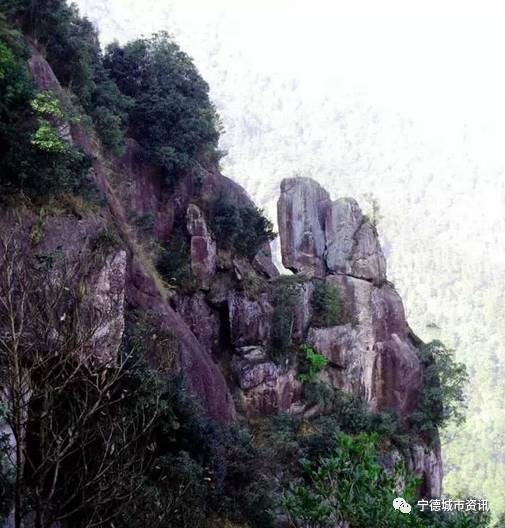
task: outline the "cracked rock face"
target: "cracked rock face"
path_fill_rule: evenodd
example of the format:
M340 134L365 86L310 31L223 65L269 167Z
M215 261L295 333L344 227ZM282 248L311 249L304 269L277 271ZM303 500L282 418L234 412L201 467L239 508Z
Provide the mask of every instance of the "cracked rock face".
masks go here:
M300 398L302 389L301 384L296 378L296 372L291 369L285 372L276 364L264 359L264 351L257 347L247 347L250 351L240 358L236 358L232 366L239 388L238 395L239 405L245 414L250 417L257 416L265 416L289 411Z
M177 311L194 334L201 345L209 355L216 356L219 348L219 330L220 326L219 317L217 313L211 309L205 298L204 292L198 292L190 297L182 296L174 300Z
M327 281L337 286L341 294L347 313L353 314L353 323L331 328L311 329L309 336L316 349L330 360L328 370L330 379L336 387L357 392L368 402L371 409L378 412L387 409L393 410L401 416L405 416L412 412L417 406L421 385L421 374L419 361L415 348L407 336L405 315L401 299L394 289L386 284L379 288L367 281L343 275L328 276Z
M409 470L413 472L421 481L419 493L421 497L429 498L436 497L440 497L442 492L442 486L443 472L440 442L437 440L432 446L422 445L415 445L410 447L407 461Z
M316 182L308 178L297 178L284 179L281 185L281 194L278 204L278 217L283 265L295 272L301 272L314 277L324 277L327 273L349 275L371 281L379 285L386 280L386 262L374 226L363 214L356 201L351 198L341 198L332 202L327 192Z
M356 201L350 198L342 198L333 202L326 210L325 225L326 247L326 260L329 272L348 274L352 274L351 262L350 262L356 242L355 237L363 222L363 215Z
M386 280L386 265L384 256L378 240L378 236L374 227L369 220L364 217L356 201L351 198L342 198L333 202L326 210L325 226L326 246L326 264L330 273L345 274L372 281L378 285Z
M285 267L295 272L302 272L312 276L322 277L325 272L324 255L326 247L326 242L324 229L326 208L328 207L330 200L329 194L314 180L296 177L283 180L281 184L281 194L278 204L278 214L279 232L281 241L282 261Z
M208 231L204 216L201 210L195 204L189 204L187 211L187 229L191 237L191 269L201 289L209 289L216 272L216 244Z
M267 345L270 338L273 308L269 302L266 294L261 295L259 300L251 300L243 292L235 292L229 296L228 302L231 339L234 346L239 347L254 345Z
M121 344L125 327L125 314L124 309L125 291L126 269L127 260L125 251L121 250L106 257L102 267L90 281L90 288L84 301L95 307L96 312L106 314L106 318L98 326L93 336L93 354L103 360L114 362Z

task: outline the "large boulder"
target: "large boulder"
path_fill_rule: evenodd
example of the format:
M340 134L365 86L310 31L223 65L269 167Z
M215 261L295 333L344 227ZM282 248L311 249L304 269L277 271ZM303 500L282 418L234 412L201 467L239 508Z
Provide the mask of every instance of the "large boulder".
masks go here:
M318 352L326 356L329 361L325 374L335 387L359 394L366 400L373 411L392 410L403 416L410 414L417 406L421 387L421 369L416 351L407 334L405 316L401 299L394 289L386 284L379 288L367 281L343 275L337 275L326 278L328 282L337 286L341 292L345 313L352 314L352 320L348 324L330 328L310 329L308 340Z
M441 448L438 436L428 444L416 444L409 447L407 458L407 463L408 469L421 481L419 492L419 496L427 499L440 497L442 492L443 467L442 463Z
M272 254L271 250L270 243L267 242L261 246L254 258L252 264L255 270L259 273L265 276L266 278L271 279L278 277L280 274L272 259Z
M363 370L362 356L363 352L363 347L358 338L358 331L349 324L325 328L310 328L307 341L319 353L325 356L328 360L327 367L321 375L322 379L339 389L358 394L362 392L363 384L362 378Z
M228 302L230 329L231 341L235 347L241 347L251 345L267 345L270 339L273 308L269 301L267 294L261 294L258 300L251 299L243 292L231 292L228 298Z
M265 351L260 347L244 347L238 350L239 354L233 359L232 368L238 385L237 396L239 407L246 416L250 417L270 415L290 411L300 399L302 388L301 384L296 377L296 372L292 369L285 371L275 364L267 359Z
M372 281L377 285L381 285L386 279L386 263L375 227L369 221L365 221L356 234L355 239L355 246L351 258L351 275L355 277L361 278Z
M281 194L278 203L278 220L283 266L295 272L303 272L310 276L323 277L326 270L324 260L326 245L324 226L325 222L326 210L330 202L329 194L315 181L308 178L295 177L284 179L281 183Z
M351 198L342 198L333 202L326 210L325 226L326 248L326 264L330 273L345 274L372 281L377 284L381 284L386 279L386 262L378 238L377 232L371 223L363 214L356 201Z
M209 289L216 272L216 244L208 231L204 215L197 205L189 204L187 211L187 229L191 237L191 266L192 272L195 277L200 288L205 289Z
M342 198L332 202L330 206L326 208L325 226L326 248L326 260L329 271L334 273L351 274L351 259L355 243L355 236L363 222L363 215L356 201L351 198Z

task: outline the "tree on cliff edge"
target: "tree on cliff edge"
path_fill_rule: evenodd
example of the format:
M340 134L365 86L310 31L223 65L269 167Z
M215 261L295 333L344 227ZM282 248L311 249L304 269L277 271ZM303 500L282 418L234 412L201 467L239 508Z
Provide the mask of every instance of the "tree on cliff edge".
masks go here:
M2 240L0 251L0 387L7 410L6 419L13 436L13 450L8 452L14 472L13 484L14 526L19 528L28 520L37 528L46 528L56 521L78 527L102 526L119 515L141 486L143 475L151 453L149 449L150 432L163 407L156 390L144 378L140 381L135 365L128 364L129 359L96 357L96 336L111 319L111 313L103 313L83 298L83 266L79 263L54 266L46 260L35 262L26 257L15 240Z

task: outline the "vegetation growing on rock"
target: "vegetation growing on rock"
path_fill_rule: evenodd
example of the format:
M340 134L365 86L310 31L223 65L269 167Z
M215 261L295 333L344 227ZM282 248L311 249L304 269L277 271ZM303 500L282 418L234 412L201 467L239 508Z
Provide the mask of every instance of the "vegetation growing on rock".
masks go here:
M324 327L334 326L343 322L342 314L343 308L340 293L337 287L332 284L324 282L318 282L315 287L312 302L314 312L313 325Z
M230 256L219 270L220 282L198 292L192 329L163 294L136 250L137 238L151 247L160 275L186 300L196 298L188 231L184 218L191 192L166 184L186 184L204 159L215 164L219 124L206 87L189 57L165 33L109 47L103 57L94 27L63 1L0 0L0 6L10 22L0 19L0 155L0 191L16 205L24 194L35 202L65 192L75 195L84 186L90 161L102 170L109 208L98 211L102 220L91 227L73 219L65 234L83 229L84 247L63 240L37 254L12 252L7 244L0 252L0 368L2 387L8 397L0 419L15 435L16 466L7 465L8 442L0 442L1 484L0 506L6 514L14 503L16 528L22 527L24 517L35 519L36 528L60 522L64 528L114 525L123 528L210 528L234 523L253 528L272 528L284 514L320 527L345 519L352 528L398 525L398 517L390 505L399 472L388 473L379 460L384 453L407 448L423 434L436 436L437 427L458 416L464 372L451 362L441 343L421 351L426 386L417 412L407 420L387 410L373 414L359 396L337 390L319 376L329 361L305 344L298 359L295 354L310 326L329 327L344 323L341 293L334 285L301 277L260 278L251 262L261 246L274 238L272 223L253 205L212 195L202 208L219 248ZM175 195L164 243L154 236L159 210L168 205L157 196L129 195L120 181L117 194L109 185L101 148L96 149L99 160L90 160L79 151L60 125L83 125L74 114L88 113L110 162L124 167L114 155L122 152L126 133L140 144L139 158L155 170L144 177L155 188ZM263 411L283 409L296 413L233 423L233 402L225 378L232 354L242 356L246 380ZM26 67L29 50L19 31L23 31L30 46L45 53L65 91L36 91ZM120 340L108 356L100 342L117 322L111 306L120 307ZM31 248L47 243L45 215L33 221L28 236ZM129 266L118 277L101 269L108 257L119 255ZM460 526L444 516L441 521L412 516L410 526ZM74 274L67 277L60 267L70 253L78 260ZM134 221L137 229L130 230L121 200L131 199ZM241 311L230 322L230 298L239 290ZM216 338L221 371L215 363L212 347L200 335ZM211 416L209 408L216 401L232 410ZM323 274L319 251L308 264ZM402 469L407 495L411 477ZM65 92L74 110L65 111ZM330 368L346 369L345 361ZM89 290L98 289L90 303Z

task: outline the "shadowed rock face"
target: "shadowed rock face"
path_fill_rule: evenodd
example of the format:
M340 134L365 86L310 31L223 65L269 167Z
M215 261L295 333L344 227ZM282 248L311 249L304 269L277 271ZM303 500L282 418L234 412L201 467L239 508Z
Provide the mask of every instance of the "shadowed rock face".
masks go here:
M270 338L273 308L268 299L267 295L262 295L259 300L251 300L243 292L237 292L230 295L228 299L230 328L231 340L235 347L241 347L249 345L268 345Z
M201 289L209 289L216 272L216 244L209 233L203 213L196 205L190 204L187 210L187 228L188 232L191 236L191 269Z

